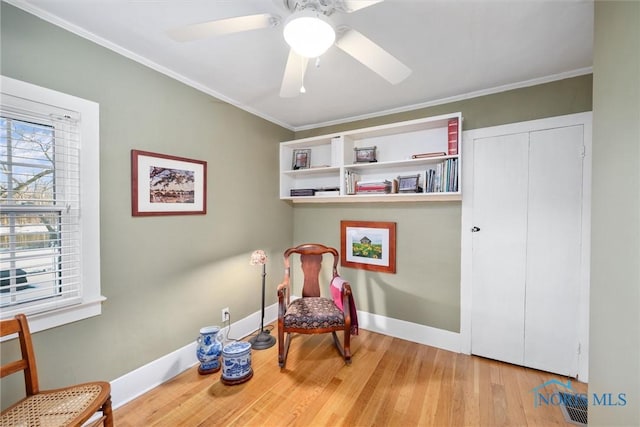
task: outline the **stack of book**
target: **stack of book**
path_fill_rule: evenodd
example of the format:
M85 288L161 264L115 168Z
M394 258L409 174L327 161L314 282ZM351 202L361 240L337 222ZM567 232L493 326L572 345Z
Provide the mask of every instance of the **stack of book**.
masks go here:
M290 197L307 196L314 196L316 190L314 189L291 189L290 192Z
M340 191L339 187L320 187L322 188L317 188L315 192L315 196L320 197L333 197L338 196L340 195Z
M355 194L356 192L356 182L360 179L359 175L349 170L347 170L345 175L346 193L346 194L351 195Z
M458 155L458 143L459 139L458 130L458 118L448 120L448 155Z
M436 192L458 192L458 163L457 159L447 159L447 160L436 165L436 169L429 169L426 171L425 182L425 192L429 193Z
M393 185L391 181L387 180L378 181L359 181L356 183L355 192L357 194L386 194L391 193L393 189Z
M340 195L340 191L339 187L321 187L317 188L293 189L290 190L290 197L311 196L330 196L334 197Z

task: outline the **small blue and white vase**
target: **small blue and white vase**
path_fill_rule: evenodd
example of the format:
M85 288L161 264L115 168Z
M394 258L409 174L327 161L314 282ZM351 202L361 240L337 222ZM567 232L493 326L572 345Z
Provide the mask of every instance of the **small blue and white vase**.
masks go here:
M199 374L204 375L214 373L221 369L220 360L222 349L222 335L218 326L208 326L200 329L200 335L197 339L197 345L196 354L200 364L198 370Z
M251 344L247 342L238 341L225 346L222 353L223 369L221 378L221 382L226 385L232 385L244 383L250 379L253 375L253 371L251 365Z

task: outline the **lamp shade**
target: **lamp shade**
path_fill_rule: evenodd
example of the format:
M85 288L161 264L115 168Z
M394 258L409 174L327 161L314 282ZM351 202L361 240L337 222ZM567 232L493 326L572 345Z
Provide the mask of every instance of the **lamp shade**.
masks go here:
M313 10L304 10L293 13L287 20L283 32L285 40L296 54L308 58L313 58L318 57L328 50L333 45L336 35L333 27L325 16Z
M262 265L266 264L267 258L266 253L262 250L256 250L252 253L250 261L251 266L252 265Z

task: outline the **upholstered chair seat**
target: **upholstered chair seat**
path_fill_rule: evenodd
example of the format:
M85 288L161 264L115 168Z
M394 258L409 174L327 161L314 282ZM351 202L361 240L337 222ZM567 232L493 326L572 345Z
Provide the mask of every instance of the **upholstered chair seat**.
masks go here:
M284 324L286 328L301 329L310 329L344 327L344 314L331 299L322 297L308 297L294 300L289 306L284 317Z

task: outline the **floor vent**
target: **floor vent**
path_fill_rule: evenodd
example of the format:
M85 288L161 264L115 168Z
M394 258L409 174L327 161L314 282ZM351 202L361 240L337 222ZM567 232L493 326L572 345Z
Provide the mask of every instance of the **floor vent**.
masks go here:
M559 392L561 396L561 403L560 407L567 422L582 426L587 426L587 419L588 401L586 397L567 393Z

